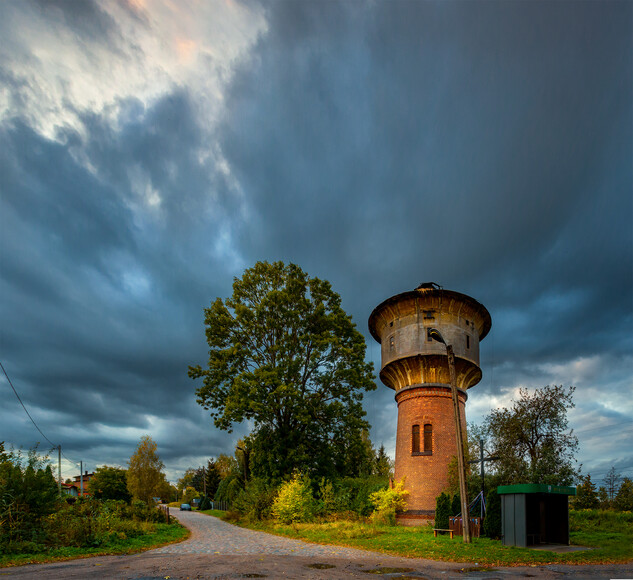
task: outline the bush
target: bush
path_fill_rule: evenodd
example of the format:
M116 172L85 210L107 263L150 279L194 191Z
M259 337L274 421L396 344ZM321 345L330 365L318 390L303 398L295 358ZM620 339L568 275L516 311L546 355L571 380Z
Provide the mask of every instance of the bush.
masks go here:
M336 495L334 487L331 481L322 478L319 487L319 498L317 504L317 514L321 516L328 517L336 511Z
M296 473L291 480L283 484L280 488L278 494L273 503L272 512L275 519L287 524L301 522L308 522L312 520L316 508L314 499L312 493L310 480L308 476Z
M199 511L203 511L207 510L212 509L212 505L211 502L207 496L203 496L200 502L198 509Z
M388 478L381 476L371 476L360 478L346 478L339 480L334 483L335 495L335 511L340 512L351 511L361 516L368 516L374 511L374 507L370 500L371 493L388 488Z
M245 488L238 493L234 501L233 506L236 510L243 514L247 519L252 521L265 519L270 517L273 503L275 499L276 491L274 487L267 483L264 479L258 478L253 478L247 483Z
M37 455L36 448L30 450L25 461L21 452L5 452L4 444L0 442L0 550L28 550L24 546L33 542L37 543L44 540L43 522L47 516L55 511L59 503L57 483L54 478L47 458L40 460Z
M393 487L373 492L370 496L370 501L377 511L385 511L390 510L396 513L400 513L404 511L406 507L406 496L410 493L404 489L404 479L399 482L394 483Z
M451 500L449 495L443 492L436 498L435 522L434 523L435 528L442 529L449 529L449 520L451 508Z
M450 512L449 516L456 516L461 515L461 501L460 494L458 493L453 496L451 503Z
M502 531L501 510L501 499L496 490L493 489L488 492L486 502L486 516L483 523L483 535L492 539L500 539Z

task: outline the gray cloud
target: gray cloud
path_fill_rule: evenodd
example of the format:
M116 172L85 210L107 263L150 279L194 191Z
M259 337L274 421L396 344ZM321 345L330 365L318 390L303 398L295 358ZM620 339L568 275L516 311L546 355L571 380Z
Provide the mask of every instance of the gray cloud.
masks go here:
M2 343L2 360L47 434L95 463L124 463L143 431L155 434L172 474L221 451L230 452L236 436L217 432L194 400L195 384L186 377L187 365L205 361L202 309L216 296L228 296L233 276L259 259L295 261L312 275L329 279L368 341L368 357L378 364L379 350L365 327L370 312L381 300L430 279L475 297L489 307L494 329L482 345L483 382L471 393L472 418L482 418L488 404L507 401L516 385L537 386L556 381L577 383L578 423L618 420L632 410L608 405L630 389L633 310L633 208L632 7L629 3L357 2L327 3L263 2L268 28L225 76L219 125L191 86L174 81L151 98L129 95L93 108L68 98L63 111L75 122L58 124L54 136L41 133L27 104L46 90L29 71L28 53L0 72L11 113L0 124ZM22 9L50 12L60 30L79 35L103 63L109 53L133 61L143 50L125 40L117 22L97 5L80 2L81 8L47 2ZM392 392L383 387L365 397L374 442L393 448L396 411ZM14 401L0 412L0 423L10 426L3 438L28 445L37 435ZM626 465L625 442L614 440L608 451L589 438L583 452L597 466L606 457ZM131 18L146 32L158 25L141 12ZM198 76L216 74L215 63L201 58ZM16 6L2 8L16 18Z

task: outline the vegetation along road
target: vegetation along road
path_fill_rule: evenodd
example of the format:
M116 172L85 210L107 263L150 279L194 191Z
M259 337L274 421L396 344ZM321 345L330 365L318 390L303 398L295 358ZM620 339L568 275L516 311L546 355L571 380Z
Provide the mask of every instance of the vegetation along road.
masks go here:
M57 579L62 578L115 578L140 580L212 578L372 578L377 574L385 578L425 578L429 579L502 578L633 578L633 564L594 566L549 565L532 567L492 568L466 564L394 557L348 548L318 545L237 527L213 517L194 512L176 512L177 518L193 532L187 541L134 555L98 557L50 564L31 565L1 569L0 575L15 578Z

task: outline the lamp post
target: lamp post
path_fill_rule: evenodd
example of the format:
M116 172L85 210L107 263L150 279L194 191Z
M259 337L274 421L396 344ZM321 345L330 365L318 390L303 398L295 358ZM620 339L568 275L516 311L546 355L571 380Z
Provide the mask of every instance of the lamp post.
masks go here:
M461 421L459 412L455 365L455 360L452 346L446 343L440 332L434 328L429 328L428 335L432 339L445 345L447 354L450 377L452 398L454 413L458 462L458 469L460 492L461 505L463 528L463 539L464 543L471 543L468 508L468 500L466 482L465 463Z

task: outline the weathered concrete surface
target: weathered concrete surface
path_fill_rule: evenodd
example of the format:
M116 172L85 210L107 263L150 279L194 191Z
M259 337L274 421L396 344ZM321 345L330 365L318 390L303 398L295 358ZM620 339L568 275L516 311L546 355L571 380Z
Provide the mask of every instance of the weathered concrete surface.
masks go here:
M493 579L533 578L562 579L633 578L633 564L604 566L548 566L487 569L469 564L450 563L385 556L377 553L338 547L316 545L235 527L214 518L193 512L178 512L177 517L192 530L191 538L181 543L135 555L98 557L51 564L44 564L0 569L0 576L25 579L118 579L143 580L174 579L293 578L347 579L352 578L405 578L458 579L478 578Z

